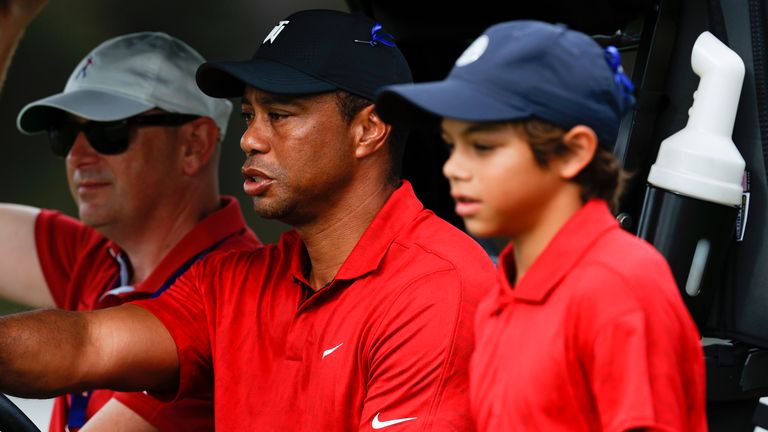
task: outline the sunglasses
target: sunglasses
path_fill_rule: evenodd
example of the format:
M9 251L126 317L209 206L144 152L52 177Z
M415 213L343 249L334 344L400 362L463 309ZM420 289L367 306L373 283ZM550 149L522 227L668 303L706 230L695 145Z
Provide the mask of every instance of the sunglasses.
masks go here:
M55 155L63 157L67 156L80 132L84 133L91 147L99 153L105 155L117 155L126 151L130 142L130 128L136 126L179 126L201 117L191 114L169 114L155 114L133 117L119 121L107 122L92 122L80 123L65 121L54 125L47 130L51 149Z

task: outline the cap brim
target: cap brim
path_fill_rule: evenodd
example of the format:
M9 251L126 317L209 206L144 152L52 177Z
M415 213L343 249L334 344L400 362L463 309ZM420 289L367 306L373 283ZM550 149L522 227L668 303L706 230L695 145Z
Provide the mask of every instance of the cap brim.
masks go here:
M383 120L389 123L406 126L418 126L425 123L431 123L445 117L459 120L485 122L523 119L531 116L531 109L522 101L516 103L503 95L490 95L466 82L446 81L415 84L404 84L384 87L378 94L376 102L376 110Z
M27 134L31 134L43 131L64 112L71 114L93 121L112 121L119 120L133 116L154 108L154 106L122 95L89 89L83 89L55 95L30 103L21 110L17 118L17 126L20 131Z
M280 94L313 94L333 91L339 88L334 85L323 81L285 65L262 59L252 59L243 61L233 61L207 62L199 67L196 76L198 86L203 92L212 97L223 98L241 97L244 93L245 84L263 91Z

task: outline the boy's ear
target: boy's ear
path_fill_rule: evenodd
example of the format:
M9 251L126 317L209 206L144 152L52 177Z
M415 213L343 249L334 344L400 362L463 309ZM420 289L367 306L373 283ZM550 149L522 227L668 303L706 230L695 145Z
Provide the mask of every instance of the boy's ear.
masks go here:
M592 160L597 150L598 140L594 131L590 128L584 125L577 125L565 133L563 140L564 144L568 147L569 151L555 159L558 171L562 178L570 180L577 176Z

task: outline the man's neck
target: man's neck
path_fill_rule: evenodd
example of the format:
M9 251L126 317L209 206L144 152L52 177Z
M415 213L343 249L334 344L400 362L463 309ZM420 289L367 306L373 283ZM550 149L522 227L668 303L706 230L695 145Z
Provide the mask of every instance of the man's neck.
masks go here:
M371 188L350 193L344 200L331 211L312 223L296 228L307 250L310 259L311 267L308 279L315 291L319 290L332 281L342 265L365 231L396 188L388 184L378 184L376 189Z
M129 257L133 271L130 283L134 285L141 283L150 275L165 256L202 220L221 207L219 196L203 205L199 204L171 207L158 208L146 218L136 222L133 226L121 225L119 230L115 229L98 230L108 238L118 244L125 254Z

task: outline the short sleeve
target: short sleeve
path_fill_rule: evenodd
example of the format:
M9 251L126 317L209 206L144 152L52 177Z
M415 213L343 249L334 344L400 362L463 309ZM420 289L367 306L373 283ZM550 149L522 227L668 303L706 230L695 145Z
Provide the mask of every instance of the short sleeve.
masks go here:
M690 426L705 417L690 416L689 404L703 409L704 393L690 394L702 390L704 381L703 362L697 333L672 278L660 256L653 255L653 261L639 261L640 267L617 271L613 265L604 264L580 268L581 280L575 310L579 310L575 325L580 335L579 358L583 361L602 427L606 431L620 431L636 428L695 430ZM701 382L701 386L693 390L691 383Z
M456 431L470 431L475 429L469 412L468 387L468 362L474 343L472 328L476 304L466 301L457 275L452 270L433 273L411 284L396 300L376 331L374 340L369 349L369 364L367 390L359 430L368 431L402 423L405 430ZM436 296L435 290L443 291Z
M209 299L204 295L206 282L203 277L206 263L214 256L210 255L196 264L175 281L169 289L157 298L137 301L132 303L149 311L159 319L170 333L176 345L179 359L179 387L176 394L152 394L162 400L178 400L188 396L210 391L212 374L211 359L210 330L206 304Z
M601 324L591 347L591 361L588 368L592 387L603 430L608 431L622 431L628 429L655 426L654 404L649 370L652 366L648 364L650 353L647 345L649 341L646 332L645 316L642 311L635 311L614 318Z
M81 291L73 290L70 286L71 276L80 262L88 259L89 254L94 253L95 249L106 244L106 240L94 230L75 219L58 212L49 210L42 210L36 219L35 226L35 239L37 252L41 267L49 289L57 306L66 309L75 309L82 296ZM91 287L81 287L85 289Z

